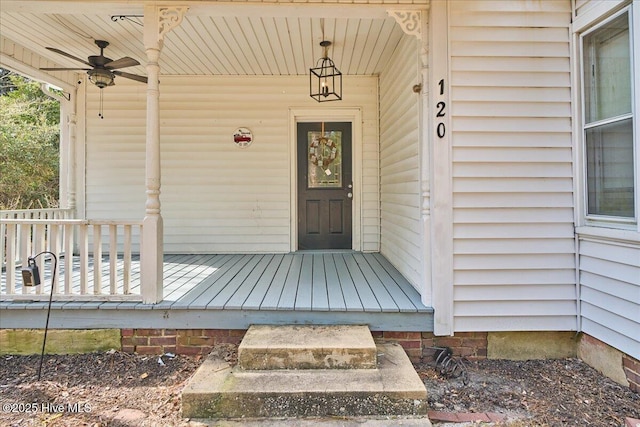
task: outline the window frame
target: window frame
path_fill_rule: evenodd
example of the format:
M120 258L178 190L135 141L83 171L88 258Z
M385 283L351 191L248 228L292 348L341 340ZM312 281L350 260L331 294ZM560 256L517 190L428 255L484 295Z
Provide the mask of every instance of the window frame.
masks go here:
M579 29L574 29L576 47L575 54L576 89L577 93L577 109L579 116L575 128L578 154L576 167L577 175L576 198L578 202L575 207L579 210L576 220L576 226L586 226L603 227L639 231L640 187L640 134L639 117L640 77L636 75L636 70L640 71L640 53L636 51L640 45L637 34L640 30L640 15L632 3L625 3L624 5L596 19ZM585 51L584 38L598 30L608 23L618 18L628 12L629 32L630 44L629 48L631 71L631 113L586 123L586 111L584 67L584 55ZM587 160L586 131L606 124L619 123L623 117L632 119L632 135L634 194L634 217L627 217L593 214L588 214Z

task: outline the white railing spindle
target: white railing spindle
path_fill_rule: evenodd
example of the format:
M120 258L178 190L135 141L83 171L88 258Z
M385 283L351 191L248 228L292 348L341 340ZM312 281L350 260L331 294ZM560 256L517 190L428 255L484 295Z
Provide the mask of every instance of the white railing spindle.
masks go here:
M53 252L56 256L58 261L56 262L60 263L61 259L60 240L61 235L60 234L61 228L62 226L58 224L52 224L49 230L49 251ZM58 265L57 268L52 270L52 284L53 288L51 291L55 294L59 294L59 285L58 281L60 269Z
M124 236L123 271L123 293L126 295L130 294L131 263L132 232L132 226L128 224L124 226Z
M132 260L134 237L140 238L142 225L141 221L114 221L80 220L52 218L53 214L48 212L28 215L24 212L15 212L10 216L0 211L0 254L4 268L0 275L0 300L27 299L44 300L52 289L56 300L129 300L140 301L143 296L131 294L134 267ZM53 257L47 254L35 258L41 275L41 285L34 289L22 286L20 281L16 280L20 267L27 265L28 258L46 251L56 255L58 262L55 276L53 270ZM102 288L108 284L109 290ZM103 260L103 254L108 256ZM140 280L137 274L135 280Z
M80 294L84 296L87 292L87 288L89 268L89 248L88 227L80 227L79 234L79 246L80 268Z
M6 257L6 272L7 292L12 294L15 293L15 274L12 273L16 270L16 261L17 245L16 247L17 228L17 224L6 224L6 246Z
M73 274L72 276L73 266L73 250L75 238L76 233L74 233L75 228L71 223L66 223L63 225L64 229L65 240L64 243L64 269L65 273L64 278L64 295L71 295L72 291L72 282Z
M102 292L102 236L101 232L102 228L101 225L93 225L93 272L93 291L94 295L100 295Z
M118 228L116 224L110 224L109 227L109 249L110 247L109 256L109 261L110 289L110 294L113 295L117 293L117 269L118 261L117 256L118 252L117 243L117 228Z

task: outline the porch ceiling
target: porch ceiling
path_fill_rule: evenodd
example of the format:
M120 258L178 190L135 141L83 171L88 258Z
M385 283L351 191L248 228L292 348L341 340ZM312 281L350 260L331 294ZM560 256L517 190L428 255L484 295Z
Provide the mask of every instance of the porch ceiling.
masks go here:
M322 55L322 49L319 44L323 37L333 42L329 54L343 74L356 75L375 75L380 73L396 48L403 34L402 29L385 12L390 6L321 5L245 4L202 4L190 7L181 25L166 36L161 58L161 75L305 75ZM55 47L82 58L99 53L94 39L108 40L110 45L104 54L113 59L129 55L144 64L146 60L143 41L143 26L127 20L111 20L113 15L142 15L143 7L131 3L4 1L0 11L0 34L63 67L76 67L82 64L47 50L46 46ZM142 66L127 68L127 72L144 75L146 69ZM133 19L142 24L142 17Z

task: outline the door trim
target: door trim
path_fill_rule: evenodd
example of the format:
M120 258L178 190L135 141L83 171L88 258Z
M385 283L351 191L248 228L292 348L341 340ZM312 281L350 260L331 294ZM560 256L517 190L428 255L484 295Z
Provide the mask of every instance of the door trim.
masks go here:
M352 224L352 250L362 251L362 210L362 112L360 108L341 108L323 109L289 108L289 153L290 167L289 171L290 181L290 251L297 251L298 243L298 215L297 208L298 204L297 173L297 123L302 122L339 122L351 122L352 126L352 177L353 181Z

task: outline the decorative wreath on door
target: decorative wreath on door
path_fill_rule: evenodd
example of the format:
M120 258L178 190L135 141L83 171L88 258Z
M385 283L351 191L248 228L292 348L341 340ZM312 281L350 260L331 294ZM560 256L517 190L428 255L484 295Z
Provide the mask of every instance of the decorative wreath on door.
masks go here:
M337 147L335 141L329 138L323 137L315 138L311 141L309 159L315 165L327 169L329 165L335 161L337 154Z

